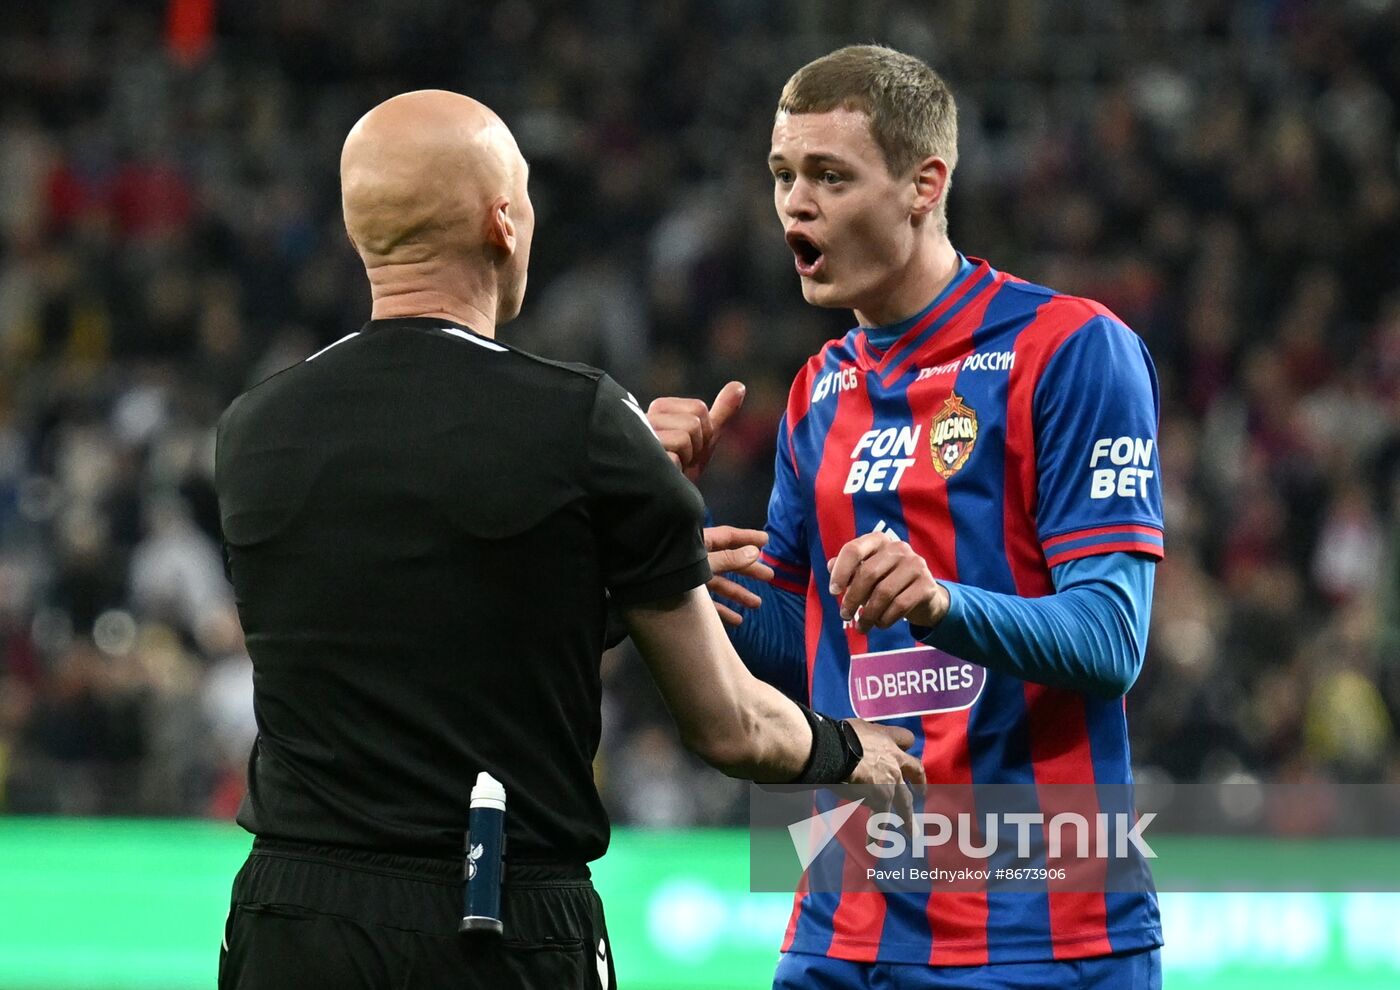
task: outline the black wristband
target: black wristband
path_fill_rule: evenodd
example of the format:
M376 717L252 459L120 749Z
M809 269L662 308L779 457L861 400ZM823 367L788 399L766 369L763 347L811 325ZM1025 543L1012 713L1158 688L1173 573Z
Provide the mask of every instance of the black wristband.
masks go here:
M848 767L849 759L839 723L834 720L798 703L811 728L812 734L811 750L806 765L792 783L826 785L842 783L853 772L854 766Z

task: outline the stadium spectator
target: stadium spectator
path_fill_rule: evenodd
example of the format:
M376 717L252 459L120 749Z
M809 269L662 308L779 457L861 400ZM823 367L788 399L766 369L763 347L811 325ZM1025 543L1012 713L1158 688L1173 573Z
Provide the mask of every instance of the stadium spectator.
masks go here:
M325 346L368 314L339 220L333 161L340 137L362 110L392 93L428 84L473 93L517 121L542 224L556 233L534 259L534 300L520 320L521 344L550 355L553 312L540 305L560 277L598 263L612 274L590 292L629 316L609 347L637 346L637 395L712 394L731 376L749 383L749 396L704 484L719 519L758 525L771 481L770 447L786 384L814 340L846 331L796 299L788 249L772 229L770 185L759 161L769 142L771 99L790 67L851 40L887 39L938 66L960 94L963 167L949 222L957 244L1022 276L1105 301L1147 339L1163 384L1162 446L1168 557L1159 571L1151 652L1128 702L1135 760L1188 780L1240 771L1271 777L1303 762L1324 777L1353 773L1343 749L1308 742L1309 699L1330 675L1315 664L1317 636L1360 636L1373 658L1354 672L1373 686L1392 726L1400 724L1400 300L1400 61L1400 3L1145 4L1114 0L1035 4L949 0L934 21L920 2L643 3L638 0L508 0L487 4L219 4L216 40L202 59L187 63L163 50L156 6L66 0L8 11L0 63L0 742L5 811L54 812L65 807L51 788L30 786L35 719L50 709L72 645L111 607L151 626L130 585L133 550L147 538L149 500L176 496L211 540L209 433L220 409L247 385ZM611 727L599 760L604 799L626 821L616 770L653 746L665 713L625 647L606 676ZM1323 523L1346 515L1379 536L1371 586L1324 544ZM234 806L212 772L157 806L190 814ZM120 175L172 184L134 212L114 197ZM702 773L703 809L743 809L727 779ZM217 660L179 618L172 629L202 680ZM1323 572L1371 609L1363 622L1317 582ZM1392 768L1400 765L1394 733L1375 732ZM188 725L192 750L210 738L208 723Z

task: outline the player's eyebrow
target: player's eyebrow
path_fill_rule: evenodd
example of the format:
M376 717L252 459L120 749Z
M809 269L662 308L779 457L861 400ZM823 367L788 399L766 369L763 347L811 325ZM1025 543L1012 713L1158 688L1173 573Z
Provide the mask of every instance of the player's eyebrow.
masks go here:
M850 162L838 155L828 152L812 152L801 157L801 164L810 167L825 165L849 166ZM786 162L787 158L779 152L774 151L767 157L770 165Z

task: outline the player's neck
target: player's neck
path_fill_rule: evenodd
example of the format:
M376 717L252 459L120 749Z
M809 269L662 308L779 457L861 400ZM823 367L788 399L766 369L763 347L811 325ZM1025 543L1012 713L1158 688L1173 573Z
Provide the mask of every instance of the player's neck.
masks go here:
M371 318L376 320L416 317L440 318L466 326L482 336L495 338L496 288L472 277L456 267L430 261L380 265L366 268L371 286L372 302Z
M915 250L908 264L890 278L870 302L853 311L858 324L865 327L890 326L918 313L942 292L959 272L960 258L947 237L941 235Z

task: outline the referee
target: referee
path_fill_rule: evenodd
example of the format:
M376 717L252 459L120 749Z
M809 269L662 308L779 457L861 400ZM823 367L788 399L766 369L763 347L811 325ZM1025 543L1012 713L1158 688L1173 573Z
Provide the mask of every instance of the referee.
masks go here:
M731 649L703 586L709 578L699 495L669 461L630 395L598 370L546 361L496 342L495 330L521 309L534 221L524 161L508 129L489 109L461 95L426 90L396 97L370 111L349 133L340 159L344 218L371 284L373 318L363 327L236 399L219 423L215 474L228 561L254 671L258 734L239 822L256 837L236 880L220 958L220 988L492 988L609 988L614 982L603 913L586 865L606 852L609 826L591 776L600 730L600 661L610 598L643 654L689 748L725 772L762 781L860 782L897 790L900 779L923 782L905 730L831 721L802 708L750 676ZM500 935L458 935L469 792L480 771L500 780L508 797Z

